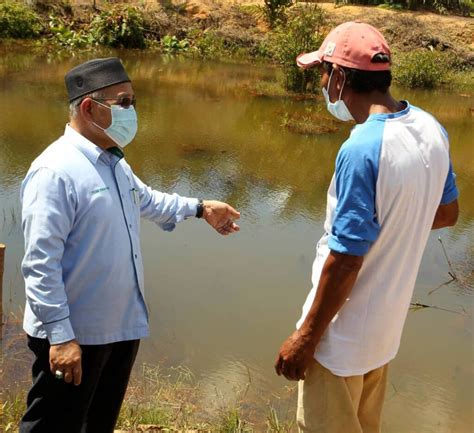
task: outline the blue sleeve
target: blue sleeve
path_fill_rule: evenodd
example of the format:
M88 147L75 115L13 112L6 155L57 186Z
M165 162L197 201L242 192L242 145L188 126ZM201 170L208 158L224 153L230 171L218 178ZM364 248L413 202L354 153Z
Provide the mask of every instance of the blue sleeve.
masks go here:
M175 229L176 224L190 217L195 216L197 211L198 199L179 196L178 194L168 194L157 191L144 184L137 176L133 175L137 191L140 204L140 216L156 223L159 227L165 231L171 231Z
M453 170L451 161L450 161L448 173L445 184L440 204L445 205L443 204L448 204L452 202L458 198L459 193L455 182L456 176Z
M68 184L67 180L48 168L41 168L30 173L22 184L21 196L22 200L22 225L25 241L25 254L22 264L22 272L24 277L27 302L35 315L42 323L48 339L51 344L58 344L74 339L75 335L70 322L68 301L64 286L61 261L63 256L65 244L73 225L75 212L75 197Z
M380 226L377 220L375 206L376 185L378 173L378 165L381 144L381 140L369 140L365 143L346 142L341 149L336 160L336 169L335 173L337 204L328 245L331 250L341 253L359 256L365 255L380 233Z

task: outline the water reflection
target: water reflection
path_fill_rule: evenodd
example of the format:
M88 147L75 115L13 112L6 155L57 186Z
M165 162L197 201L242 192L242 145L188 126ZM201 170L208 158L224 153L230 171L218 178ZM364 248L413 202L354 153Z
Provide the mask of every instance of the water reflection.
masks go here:
M141 360L189 366L214 397L216 387L227 396L247 385L250 371L254 400L262 402L274 393L281 393L285 382L273 375L272 364L280 343L293 327L309 288L315 241L321 236L326 194L338 148L351 128L343 124L336 133L310 137L293 133L282 127L284 114L302 115L315 109L316 102L253 97L246 89L257 79L274 80L278 72L273 67L208 63L178 59L158 59L154 53L120 52L134 81L138 102L140 129L136 141L127 148L127 159L141 178L155 188L191 196L214 197L230 201L242 211L241 233L231 239L222 239L195 221L188 221L172 234L157 231L152 223L143 223L142 245L145 259L147 295L150 308L152 337L142 346ZM387 406L385 432L468 432L472 421L472 374L471 366L474 221L474 161L472 145L472 95L464 98L451 92L409 92L395 88L395 95L433 112L445 125L451 137L451 151L461 193L461 221L454 229L440 231L459 280L429 292L449 279L446 260L435 233L430 239L417 282L415 301L454 310L460 314L428 309L410 313L400 355L393 364L391 378L393 386ZM18 311L24 300L19 268L22 252L18 196L20 182L34 156L61 134L68 117L62 76L72 66L86 59L86 55L61 59L52 54L22 52L0 45L0 94L4 103L0 107L0 240L8 245L5 305L7 310Z

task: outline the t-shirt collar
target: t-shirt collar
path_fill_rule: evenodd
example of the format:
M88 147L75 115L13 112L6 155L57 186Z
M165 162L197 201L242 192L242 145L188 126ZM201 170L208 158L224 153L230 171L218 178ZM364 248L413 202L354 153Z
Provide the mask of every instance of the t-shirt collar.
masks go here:
M383 120L399 118L409 113L409 112L411 108L410 103L406 100L399 101L405 104L405 108L397 112L393 113L376 113L369 115L368 119L365 121L377 119Z

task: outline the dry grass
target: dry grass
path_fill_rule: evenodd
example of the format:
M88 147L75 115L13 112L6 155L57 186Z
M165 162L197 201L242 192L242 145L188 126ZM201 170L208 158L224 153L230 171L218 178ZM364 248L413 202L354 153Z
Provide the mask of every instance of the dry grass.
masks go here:
M271 401L257 400L250 396L252 381L249 373L248 383L240 389L234 389L234 395L231 399L225 398L217 388L214 396L206 395L204 388L187 367L174 367L168 368L158 365L143 364L135 367L116 427L123 433L165 431L239 433L259 431L286 433L292 431L293 424L294 388L285 389L281 396L273 395ZM20 419L25 410L26 392L30 384L30 369L32 357L27 348L20 320L16 317L11 316L4 327L0 355L0 433L17 433ZM279 403L278 408L273 407L275 403Z

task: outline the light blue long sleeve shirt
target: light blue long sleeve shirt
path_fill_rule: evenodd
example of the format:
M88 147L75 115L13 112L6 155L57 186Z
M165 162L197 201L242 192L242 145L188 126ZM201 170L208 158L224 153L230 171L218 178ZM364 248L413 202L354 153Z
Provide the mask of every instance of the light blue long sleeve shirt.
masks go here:
M33 337L47 338L52 345L75 339L81 344L95 345L142 338L148 335L148 318L144 294L143 262L140 247L140 218L144 217L158 224L163 230L170 231L181 221L196 214L198 199L160 193L145 185L132 171L117 147L112 152L102 150L70 127L66 126L64 135L54 142L33 162L21 186L22 220L25 242L25 254L22 266L27 300L24 318L24 330Z

